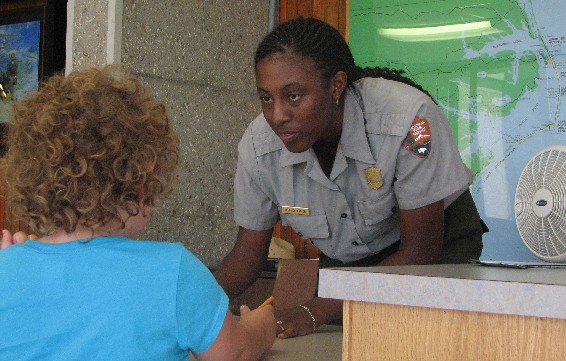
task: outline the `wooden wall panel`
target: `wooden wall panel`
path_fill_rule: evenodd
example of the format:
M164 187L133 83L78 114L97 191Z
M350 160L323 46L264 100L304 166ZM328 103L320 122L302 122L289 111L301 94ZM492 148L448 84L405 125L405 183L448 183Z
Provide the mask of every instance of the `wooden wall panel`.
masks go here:
M280 23L287 21L299 16L308 17L314 17L324 21L338 29L345 39L348 39L349 0L280 0L280 8L279 19ZM291 227L283 226L279 223L275 226L274 236L285 240L293 244L295 251L295 258L302 259L318 258L319 254L319 250L315 247L297 235Z
M328 23L340 31L343 36L348 39L349 0L280 0L280 10L279 19L281 23L299 16L308 17L315 17Z
M22 9L38 6L44 6L47 4L48 0L18 0L20 1L15 1L7 2L1 1L0 4L0 11L6 11Z
M28 225L22 222L14 220L10 215L9 211L9 207L5 201L5 186L6 188L5 180L3 174L0 174L0 230L7 229L13 232L22 231L28 233L30 232Z
M296 1L298 2L297 9L297 16L307 16L307 14L312 17L313 9L313 2L315 1Z
M14 233L18 231L22 231L29 235L30 229L28 225L23 222L15 220L10 214L9 209L9 205L6 204L5 199L5 180L3 174L0 174L0 230L7 229Z

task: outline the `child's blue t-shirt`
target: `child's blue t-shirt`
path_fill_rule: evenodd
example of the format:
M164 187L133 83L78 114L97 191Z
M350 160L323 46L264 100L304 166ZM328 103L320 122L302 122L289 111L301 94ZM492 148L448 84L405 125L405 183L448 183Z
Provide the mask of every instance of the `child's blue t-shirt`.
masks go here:
M98 237L88 241L77 241L61 244L52 244L30 241L0 251L0 344L0 361L29 360L187 360L190 352L200 353L206 351L218 336L228 308L228 297L205 266L179 243L139 241L121 237Z

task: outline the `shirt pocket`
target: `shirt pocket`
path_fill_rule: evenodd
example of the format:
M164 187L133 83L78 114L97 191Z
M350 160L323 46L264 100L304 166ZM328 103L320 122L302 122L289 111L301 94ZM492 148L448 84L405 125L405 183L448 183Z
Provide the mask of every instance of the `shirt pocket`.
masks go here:
M393 228L398 226L398 204L394 192L389 192L376 199L360 201L358 203L358 209L365 225L371 228L374 235L381 235L387 233L393 229Z
M327 218L325 214L320 215L311 215L307 216L293 215L282 215L282 223L292 227L295 232L297 232L300 237L307 239L323 239L329 237L329 228Z

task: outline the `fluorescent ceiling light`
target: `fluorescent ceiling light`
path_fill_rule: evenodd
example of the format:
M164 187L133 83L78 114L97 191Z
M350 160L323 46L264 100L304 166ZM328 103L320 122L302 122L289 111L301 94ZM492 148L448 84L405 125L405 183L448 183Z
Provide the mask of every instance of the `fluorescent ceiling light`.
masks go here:
M464 23L460 24L446 25L431 27L407 28L382 28L378 29L378 33L382 36L401 41L407 41L411 42L418 41L427 41L446 40L465 37L471 37L491 34L499 31L493 28L490 21L480 21L478 22Z

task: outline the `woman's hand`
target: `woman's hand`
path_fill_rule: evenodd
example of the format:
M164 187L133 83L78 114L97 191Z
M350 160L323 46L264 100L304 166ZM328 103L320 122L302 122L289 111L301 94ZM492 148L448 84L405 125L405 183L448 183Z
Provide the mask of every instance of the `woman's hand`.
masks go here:
M317 327L326 324L336 323L342 321L342 315L343 301L334 299L316 297L301 306L297 306L282 310L276 311L277 327L277 337L282 339L306 335L314 332Z
M306 335L314 332L314 323L309 313L304 309L298 306L290 308L277 312L276 313L277 325L276 327L277 337L282 339Z
M20 243L22 243L29 239L36 239L38 238L34 235L27 235L26 233L19 231L12 235L10 231L6 230L2 230L2 238L0 244L0 249L3 249L15 244Z

